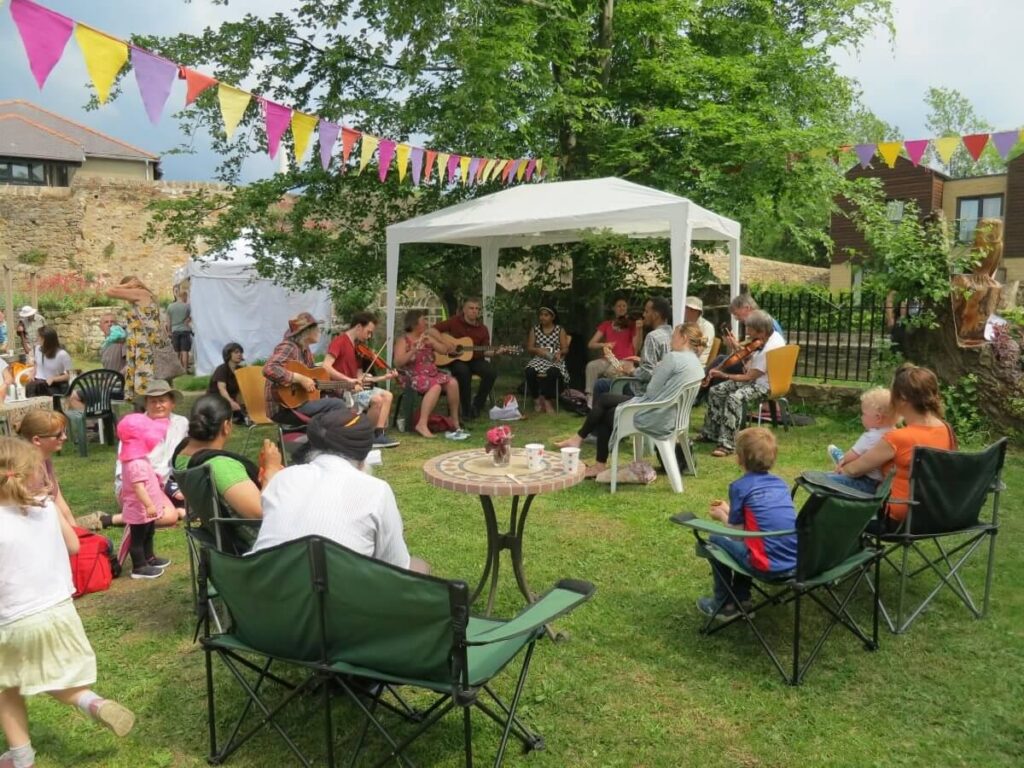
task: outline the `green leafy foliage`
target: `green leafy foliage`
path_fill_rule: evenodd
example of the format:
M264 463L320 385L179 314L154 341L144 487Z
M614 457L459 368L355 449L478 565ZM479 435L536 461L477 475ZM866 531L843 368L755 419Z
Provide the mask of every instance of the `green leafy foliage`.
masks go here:
M977 376L969 374L959 379L955 385L941 386L941 392L945 407L945 416L960 441L972 443L983 442L990 434L990 427L978 404L980 395Z
M22 264L30 266L42 266L46 261L48 257L45 252L38 248L34 248L21 254L17 257L17 261Z

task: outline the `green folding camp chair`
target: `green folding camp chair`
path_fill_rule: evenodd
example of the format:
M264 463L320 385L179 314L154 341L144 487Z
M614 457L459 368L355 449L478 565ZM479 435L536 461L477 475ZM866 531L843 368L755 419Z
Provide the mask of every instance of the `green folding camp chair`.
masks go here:
M870 650L878 648L878 609L877 588L873 590L872 636L866 635L849 611L850 603L860 584L873 569L877 586L881 548L872 545L863 534L869 523L878 516L885 500L884 495L867 499L856 499L830 494L815 486L805 485L798 479L797 484L810 494L800 510L794 530L767 532L742 531L713 521L698 519L687 513L672 516L671 521L692 529L697 541L697 553L752 578L755 601L746 608L727 583L731 601L740 611L734 617L720 623L718 613L708 619L701 629L703 634L712 634L731 624L747 623L784 680L791 685L799 685L837 624L844 626ZM713 534L745 539L791 535L797 535L797 563L795 571L772 578L746 567L708 539ZM755 621L755 615L775 605L784 605L791 602L794 606L791 671L787 671ZM825 611L828 621L805 660L801 661L803 600L806 596Z
M188 549L193 603L197 618L193 642L198 638L205 611L209 610L216 631L221 632L223 628L215 603L216 590L211 587L211 599L204 603L199 600L198 587L198 575L200 563L199 550L206 547L242 555L250 549L258 533L260 522L232 516L227 508L221 506L209 465L205 464L191 469L173 471L173 475L186 502L185 532Z
M948 587L977 619L987 614L994 568L995 542L999 526L999 495L1004 488L1001 477L1008 441L1003 438L980 452L970 453L921 447L915 449L910 468L910 500L890 499L895 503L908 503L908 514L898 530L884 532L880 538L885 548L884 559L898 574L898 592L894 614L881 601L881 612L891 632L898 634L905 632L944 587ZM964 580L965 565L987 538L988 548L982 603L980 609L973 599ZM916 606L908 606L908 587L916 576L930 573L936 575L939 581ZM991 514L987 521L980 517L990 494L992 499ZM928 552L927 542L934 544L935 554Z
M336 764L329 687L339 687L364 717L349 759L355 765L371 727L387 744L377 766L396 760L403 765L412 765L405 753L408 746L455 707L462 708L465 764L472 767L472 709L478 709L504 729L494 764L500 766L509 737L514 734L527 750L541 747L544 741L515 716L535 645L549 623L591 597L595 588L587 582L563 581L509 621L471 617L467 584L416 574L361 555L320 537L307 537L241 558L208 549L201 551L208 567L200 574L215 583L234 623L230 633L210 634L208 621L202 644L206 653L211 762L220 762L266 724L275 729L305 766L309 764L279 721L280 712L299 695L320 688L324 719L326 764ZM212 656L219 656L250 698L224 747L217 747ZM410 686L437 694L412 733L396 738L382 717L382 696L389 686ZM303 667L307 678L291 685L283 700L272 706L264 700L262 686L266 680L284 683L268 671L274 661ZM522 652L523 659L512 700L507 705L496 696L489 682ZM239 737L240 726L254 704L263 715L262 720ZM244 667L258 675L254 684L244 677ZM245 658L253 654L263 659L262 665Z

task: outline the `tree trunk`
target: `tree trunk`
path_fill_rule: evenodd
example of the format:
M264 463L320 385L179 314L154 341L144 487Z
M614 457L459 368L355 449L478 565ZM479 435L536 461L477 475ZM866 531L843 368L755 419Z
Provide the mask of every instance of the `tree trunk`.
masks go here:
M954 386L966 375L973 374L977 380L978 407L992 423L1006 432L1024 430L1024 418L1007 405L1013 400L1024 397L1020 382L1011 379L997 361L990 344L972 348L962 348L958 345L950 304L945 302L936 310L938 329L909 329L904 347L904 354L907 359L917 364L926 366L933 370L943 384Z

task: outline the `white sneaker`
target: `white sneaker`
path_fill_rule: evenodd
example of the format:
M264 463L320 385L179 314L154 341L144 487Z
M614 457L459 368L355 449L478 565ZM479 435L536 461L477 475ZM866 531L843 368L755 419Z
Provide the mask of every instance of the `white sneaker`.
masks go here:
M831 443L827 448L828 453L834 464L838 464L842 459L845 453L839 447Z
M468 439L471 434L461 428L456 430L447 432L445 434L445 438L456 441L460 441Z

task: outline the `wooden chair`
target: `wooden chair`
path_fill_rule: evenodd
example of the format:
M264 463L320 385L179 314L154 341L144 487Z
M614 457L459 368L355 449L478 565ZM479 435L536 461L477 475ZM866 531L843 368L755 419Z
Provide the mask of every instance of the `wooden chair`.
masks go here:
M262 366L254 365L238 368L235 372L240 391L248 413L249 423L242 452L245 454L253 428L269 426L277 430L278 442L282 449L282 458L287 464L287 455L284 449L288 443L296 443L301 440L305 431L305 426L287 427L272 420L267 414L265 394L265 378L262 371Z

